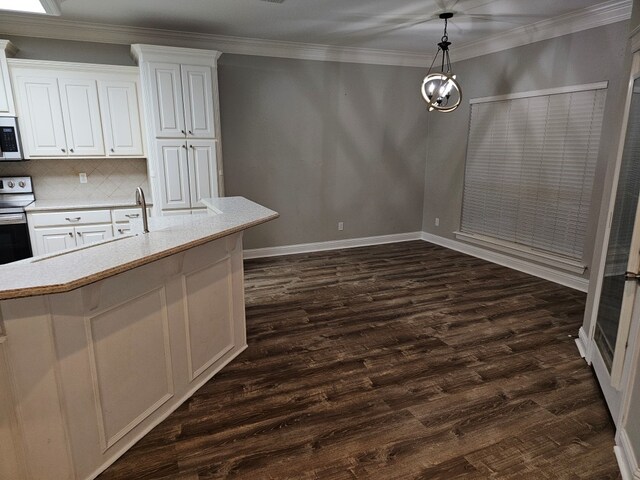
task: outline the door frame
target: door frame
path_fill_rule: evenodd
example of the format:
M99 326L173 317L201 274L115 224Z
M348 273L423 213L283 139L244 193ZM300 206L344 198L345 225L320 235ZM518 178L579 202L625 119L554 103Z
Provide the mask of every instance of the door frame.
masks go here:
M590 281L595 282L592 307L589 319L589 332L584 332L584 325L581 329L579 340L582 345L587 363L593 366L599 383L616 426L618 426L622 400L621 387L628 383L629 369L624 367L629 363L621 360L619 353L617 361L615 378L612 378L595 343L594 338L600 299L602 291L603 277L607 256L614 210L620 175L621 166L629 119L629 115L635 81L640 78L640 52L634 52L632 60L631 71L626 94L623 117L619 139L611 190L608 201L606 226L596 270L592 270ZM640 314L637 307L638 297L633 291L634 298L627 302L626 307L631 310L628 315L629 322ZM636 223L634 229L632 244L640 242L640 202L636 211ZM629 351L627 347L622 359L627 360ZM622 339L620 327L616 342ZM637 254L633 260L637 262ZM630 256L629 262L633 261Z

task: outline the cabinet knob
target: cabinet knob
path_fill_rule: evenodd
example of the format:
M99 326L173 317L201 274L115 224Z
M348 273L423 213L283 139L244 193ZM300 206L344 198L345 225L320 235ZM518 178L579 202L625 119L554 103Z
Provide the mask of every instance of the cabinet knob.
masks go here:
M187 135L186 134L185 130L181 130L181 132L183 135Z
M188 147L184 144L181 146L186 149Z
M71 147L70 152L73 153L74 151L73 147L72 149Z
M73 232L69 232L68 235L71 237L73 237Z
M76 232L78 236L82 236L81 232Z
M189 131L189 134L192 135L193 135L193 133L190 129Z
M61 148L61 150L64 154L66 151L66 149L65 148Z
M113 148L110 149L111 152L115 152L115 149Z

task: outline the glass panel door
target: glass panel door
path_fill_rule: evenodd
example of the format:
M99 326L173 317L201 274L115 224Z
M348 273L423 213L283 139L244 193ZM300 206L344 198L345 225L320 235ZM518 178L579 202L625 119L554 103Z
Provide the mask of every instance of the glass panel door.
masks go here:
M638 284L635 280L626 278L626 272L638 273L638 249L640 241L640 235L637 228L638 202L640 191L640 79L636 79L633 87L624 146L620 167L619 178L610 230L606 261L594 337L595 344L611 377L611 383L615 388L620 381L627 339L635 295Z

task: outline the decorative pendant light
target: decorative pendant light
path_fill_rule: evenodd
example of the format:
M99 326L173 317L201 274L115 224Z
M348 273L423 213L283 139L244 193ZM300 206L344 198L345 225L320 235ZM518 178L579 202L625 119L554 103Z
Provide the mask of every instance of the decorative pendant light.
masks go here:
M449 47L452 43L448 41L447 28L448 19L453 18L453 13L446 12L439 15L439 18L444 19L444 33L438 45L438 49L426 76L423 81L421 89L422 96L428 105L429 111L450 112L454 110L460 105L462 97L462 91L455 74L451 73L451 64L449 54ZM440 72L430 73L433 66L442 51L442 63Z

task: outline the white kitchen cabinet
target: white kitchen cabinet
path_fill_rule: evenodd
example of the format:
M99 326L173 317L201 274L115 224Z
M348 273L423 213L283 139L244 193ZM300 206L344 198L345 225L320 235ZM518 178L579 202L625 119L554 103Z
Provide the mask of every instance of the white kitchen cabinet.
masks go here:
M158 140L156 144L160 170L159 175L162 187L162 204L165 209L185 209L191 207L191 201L189 179L189 172L187 146L185 141L177 140Z
M76 244L78 246L86 245L106 240L113 237L113 230L111 224L105 224L101 225L75 226Z
M190 65L181 65L182 87L182 95L184 103L185 124L187 133L187 138L215 138L213 91L212 90L212 70L210 66Z
M175 63L153 62L148 65L149 69L151 96L154 102L153 108L153 115L156 138L178 138L186 136L180 65Z
M99 104L98 99L97 84L95 80L82 78L58 78L58 84L62 108L68 153L71 156L101 156L105 154Z
M27 158L38 157L80 157L84 158L113 156L138 157L145 156L138 90L138 68L11 59L8 64L15 89L16 110L21 124L24 147Z
M141 217L141 208L114 208L108 209L87 210L87 209L33 212L28 212L28 223L34 256L52 253L70 248L107 240L111 238L130 234L130 220Z
M166 210L205 207L199 200L218 196L216 150L216 142L208 140L190 140L186 141L174 140L158 140L157 145L157 155L160 160L160 176L162 184L162 204Z
M76 241L73 227L50 227L35 229L34 235L36 240L36 247L38 255L48 254L74 247L76 246Z
M132 53L140 65L142 80L143 100L147 121L147 144L154 147L150 150L156 154L149 157L149 169L154 198L158 200L155 205L156 212L169 213L179 209L184 210L201 207L200 198L223 195L222 179L217 64L221 52L202 50L137 44L132 46Z
M212 84L212 70L210 66L194 65L182 65L173 63L157 62L150 62L149 67L151 81L151 95L154 100L154 116L155 137L160 138L215 138L215 121Z
M0 40L0 115L7 116L15 116L15 109L7 61L7 55L14 55L17 49L7 40Z
M212 198L218 196L217 175L216 146L216 141L198 140L188 140L188 150L189 183L191 207L203 207L206 206L199 201L203 198Z
M99 88L99 95L102 117L102 124L104 129L107 146L107 154L111 156L140 156L144 154L140 116L139 110L138 89L136 81L103 80L98 82Z
M92 225L73 227L57 227L35 228L34 235L36 240L37 255L47 254L97 242L106 240L114 236L111 224Z
M21 134L24 142L25 153L29 156L67 156L67 145L63 123L63 117L57 80L56 76L48 76L38 75L28 72L14 76L14 84L16 88L16 96L19 117L22 124Z

